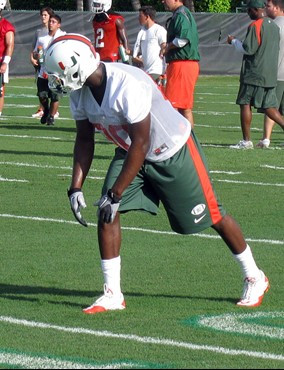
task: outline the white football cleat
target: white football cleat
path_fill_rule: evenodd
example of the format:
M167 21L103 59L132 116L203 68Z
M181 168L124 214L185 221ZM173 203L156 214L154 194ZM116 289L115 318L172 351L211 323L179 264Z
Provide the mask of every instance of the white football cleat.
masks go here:
M89 314L94 314L103 312L111 310L122 310L126 308L124 297L122 293L121 292L119 296L114 296L112 291L108 288L106 284L104 284L104 295L96 300L92 305L83 310L84 313Z
M270 140L268 139L263 139L262 141L261 139L257 145L258 148L262 148L263 149L268 148L270 144Z
M244 285L243 294L241 299L237 304L238 306L251 307L256 307L261 305L264 294L268 291L270 287L268 278L264 275L264 273L260 270L261 275L259 279L251 278L246 278L244 281Z
M59 112L57 111L54 115L54 117L55 119L59 117Z
M249 149L253 149L253 145L252 141L241 140L238 144L234 145L230 145L230 148L233 149L245 149L243 150Z
M36 113L32 114L32 117L35 118L41 118L42 117L44 113L42 109L39 108Z

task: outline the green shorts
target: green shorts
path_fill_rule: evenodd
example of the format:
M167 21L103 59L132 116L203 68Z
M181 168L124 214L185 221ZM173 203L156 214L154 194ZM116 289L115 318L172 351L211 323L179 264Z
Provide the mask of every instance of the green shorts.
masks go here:
M239 105L246 105L248 104L256 108L264 109L276 107L278 106L276 95L276 87L270 88L265 88L257 86L241 83L240 86L236 102Z
M277 107L282 115L283 115L284 109L284 81L277 81L276 91L277 101L278 101L278 105Z
M123 213L133 210L141 210L149 212L156 215L161 200L167 213L172 229L176 232L182 234L188 234L197 233L215 224L221 220L226 213L218 201L210 179L204 155L200 145L192 132L188 141L174 156L167 160L160 162L153 162L145 161L136 177L123 194L119 212ZM112 187L122 168L127 152L117 147L115 155L110 165L103 188L102 194Z

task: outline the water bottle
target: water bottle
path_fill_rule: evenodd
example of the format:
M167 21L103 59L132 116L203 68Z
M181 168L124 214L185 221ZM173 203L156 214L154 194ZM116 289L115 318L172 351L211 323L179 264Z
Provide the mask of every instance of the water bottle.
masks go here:
M38 46L38 60L40 64L43 64L44 60L44 55L43 48L42 46Z

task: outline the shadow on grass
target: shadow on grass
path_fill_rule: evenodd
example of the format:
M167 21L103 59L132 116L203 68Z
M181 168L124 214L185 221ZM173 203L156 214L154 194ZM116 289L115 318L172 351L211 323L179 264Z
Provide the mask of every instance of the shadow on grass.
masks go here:
M18 301L37 302L41 300L40 298L32 297L28 297L28 295L44 295L56 297L81 297L90 298L94 299L102 295L102 291L86 291L67 289L32 286L4 284L0 284L0 298ZM124 292L125 297L137 297L178 299L202 300L204 301L236 303L236 298L224 297L208 297L184 295L158 294L154 294L131 292ZM66 305L76 307L82 307L83 304L76 303L64 300L62 301L48 300L48 303L59 305Z
M0 154L5 155L21 155L19 156L26 155L34 156L53 157L58 157L69 158L73 158L73 154L71 151L70 154L66 153L59 153L51 152L45 151L47 152L33 151L26 151L6 150L0 150ZM96 160L97 159L110 160L114 157L112 155L106 156L99 155L95 155Z

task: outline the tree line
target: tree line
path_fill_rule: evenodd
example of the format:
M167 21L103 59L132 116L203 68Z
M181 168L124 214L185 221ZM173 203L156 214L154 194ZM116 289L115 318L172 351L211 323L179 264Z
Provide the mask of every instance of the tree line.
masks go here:
M28 0L7 0L7 9L18 10L38 10L45 6L49 6L55 10L68 11L91 11L91 4L92 0L36 0L32 1ZM193 12L205 12L222 13L235 12L237 8L242 8L246 5L244 0L186 0L186 6ZM137 11L142 5L153 5L157 11L165 11L163 3L159 0L113 0L112 9L116 11Z

